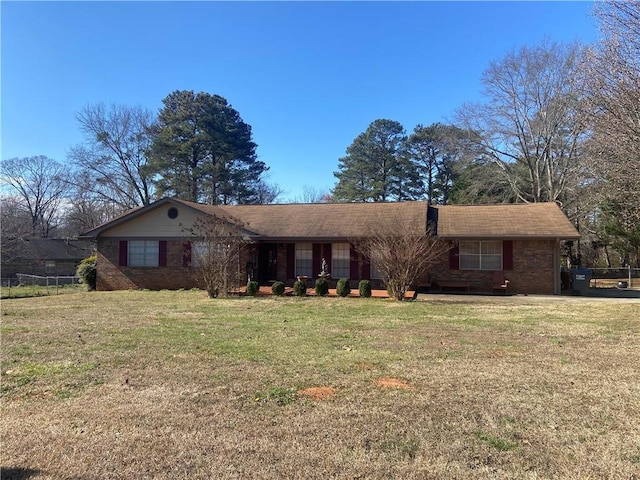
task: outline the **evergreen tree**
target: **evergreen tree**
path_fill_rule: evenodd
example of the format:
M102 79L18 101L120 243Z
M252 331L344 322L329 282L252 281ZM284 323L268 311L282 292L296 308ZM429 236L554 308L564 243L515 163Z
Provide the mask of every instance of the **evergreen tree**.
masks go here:
M413 199L419 195L417 174L408 159L403 156L403 145L406 140L406 135L403 127L399 122L383 119L379 119L371 123L365 132L359 135L347 149L347 155L339 160L339 171L333 173L338 181L332 193L335 199L339 201L399 201Z
M244 122L237 111L231 107L223 97L202 92L196 94L192 91L174 91L163 100L164 107L160 110L151 152L151 168L157 176L156 185L159 194L176 196L186 200L212 204L255 203L259 201L264 182L261 177L269 168L256 158L256 145L252 140L251 127Z

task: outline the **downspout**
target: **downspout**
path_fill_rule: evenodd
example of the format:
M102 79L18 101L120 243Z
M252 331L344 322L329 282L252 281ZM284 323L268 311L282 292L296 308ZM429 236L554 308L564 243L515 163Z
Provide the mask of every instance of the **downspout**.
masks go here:
M555 246L553 259L554 265L553 269L554 275L554 295L561 295L561 284L560 279L561 281L560 262L560 239L556 238L555 241Z

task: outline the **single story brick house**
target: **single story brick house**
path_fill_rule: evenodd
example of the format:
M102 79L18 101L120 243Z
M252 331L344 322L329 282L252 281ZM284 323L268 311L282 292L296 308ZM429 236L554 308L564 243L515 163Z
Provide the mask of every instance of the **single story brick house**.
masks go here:
M502 272L509 281L508 292L516 293L560 294L560 241L580 238L579 234L559 207L553 203L458 206L430 206L426 202L241 205L205 205L172 198L164 198L146 206L135 209L80 236L95 241L98 260L97 290L135 289L176 289L193 287L191 254L195 239L186 233L197 217L208 216L233 219L242 223L242 232L249 242L238 265L238 277L243 284L250 278L264 285L279 280L291 285L297 277L317 278L324 258L333 279L349 278L355 286L360 279L382 280L368 260L358 253L351 242L372 232L380 223L402 218L413 218L411 227L425 235L430 224L437 236L450 243L449 255L442 257L420 283L436 288L461 286L470 291L491 292L496 272Z

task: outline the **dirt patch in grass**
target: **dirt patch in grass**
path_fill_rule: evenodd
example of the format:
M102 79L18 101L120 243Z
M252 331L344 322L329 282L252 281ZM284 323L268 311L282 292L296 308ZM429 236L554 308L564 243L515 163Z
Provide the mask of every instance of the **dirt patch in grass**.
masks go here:
M374 384L378 386L385 389L399 389L406 390L412 387L406 382L397 378L387 377L375 379Z
M345 301L328 297L210 299L201 292L130 292L85 293L2 301L2 350L0 355L2 478L29 474L30 480L61 479L173 479L388 478L454 480L471 478L514 479L635 478L640 470L640 385L637 374L640 333L637 304L563 300L515 304L503 299L460 302ZM311 386L306 397L300 386ZM314 394L327 400L315 402Z
M328 400L336 395L336 389L332 387L325 387L312 387L301 390L298 391L298 394L302 396L309 397L315 400L321 401L322 400Z

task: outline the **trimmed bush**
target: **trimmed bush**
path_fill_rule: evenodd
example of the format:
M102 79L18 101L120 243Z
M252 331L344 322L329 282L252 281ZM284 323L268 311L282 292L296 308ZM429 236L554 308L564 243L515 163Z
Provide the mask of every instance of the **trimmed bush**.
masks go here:
M341 278L337 283L336 290L338 295L342 297L346 297L350 294L351 290L349 282L350 281L346 278Z
M315 290L317 295L320 296L325 296L328 294L329 286L328 281L324 278L318 278L315 282Z
M293 291L296 296L304 296L306 295L307 287L305 282L297 280L295 282L293 286Z
M257 296L259 289L259 285L257 281L250 281L247 283L246 294L250 296Z
M97 256L94 255L86 258L81 261L77 268L76 273L77 276L81 277L81 282L86 285L88 290L92 291L96 289L97 275L97 270L96 266L97 262Z
M284 283L280 281L276 281L272 286L272 291L273 295L280 296L284 295L285 287Z
M359 283L359 293L361 297L366 298L370 298L371 296L371 284L369 280L361 280Z

